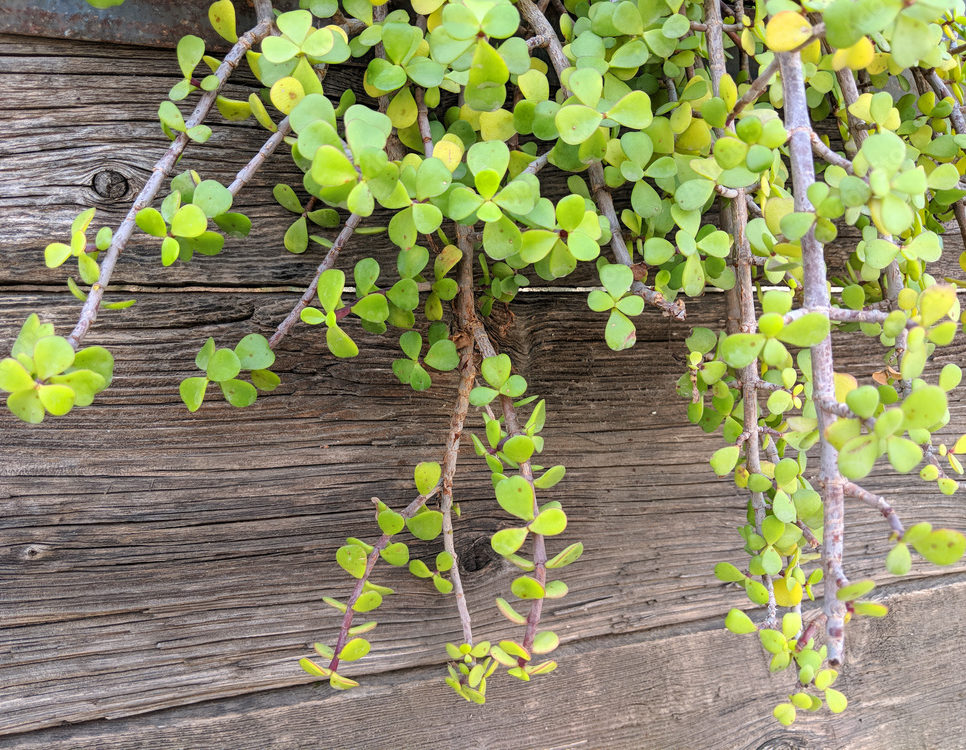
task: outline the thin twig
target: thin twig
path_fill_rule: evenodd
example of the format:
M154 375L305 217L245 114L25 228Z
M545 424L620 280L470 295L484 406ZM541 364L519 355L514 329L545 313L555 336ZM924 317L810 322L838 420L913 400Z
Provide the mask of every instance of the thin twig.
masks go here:
M162 184L184 151L190 139L186 132L178 134L166 152L156 164L149 179L138 195L113 237L111 244L101 260L99 279L92 286L75 327L67 339L71 346L76 350L96 319L99 307L119 257L133 234L137 214L154 200ZM185 124L185 129L188 130L202 123L210 111L224 83L254 44L267 36L271 27L270 22L262 21L240 37L226 56L214 74L219 83L214 89L203 94Z
M284 320L280 323L268 342L270 347L274 349L299 319L301 311L311 302L315 294L321 275L327 270L332 268L340 252L349 239L360 222L362 217L356 214L351 214L346 220L341 231L318 268L314 277L299 300Z
M741 111L747 106L757 100L767 87L778 70L779 67L777 55L765 68L761 70L757 78L753 81L745 92L737 101L726 121L726 126L730 125Z
M836 76L843 98L843 106L846 116L846 125L852 140L856 153L861 147L863 142L869 136L863 124L851 111L851 107L858 100L858 92L853 74L850 69L844 68L836 72Z
M850 481L844 481L843 486L843 491L845 495L862 501L878 510L888 521L896 538L900 538L904 535L905 530L901 521L889 502L883 496L875 494Z
M820 613L808 622L796 643L795 650L800 651L805 648L819 630L827 621L827 617L824 613Z
M414 99L417 105L417 123L423 145L424 155L428 158L433 156L433 142L428 115L428 111L423 90L419 87L414 87L415 91Z
M228 188L229 192L234 196L249 182L264 162L277 148L291 131L291 127L288 116L278 123L277 130L263 145L247 164L237 173L235 178Z
M818 134L813 131L810 136L812 147L815 155L829 163L840 167L845 170L848 174L854 174L853 164L850 160L834 151L822 141Z
M747 106L755 101L763 92L780 68L777 54L765 68L761 70L758 76L751 84L749 88L737 101L726 121L726 126L730 125L739 113ZM813 27L811 36L804 42L794 49L791 53L797 53L825 34L825 24L819 24Z

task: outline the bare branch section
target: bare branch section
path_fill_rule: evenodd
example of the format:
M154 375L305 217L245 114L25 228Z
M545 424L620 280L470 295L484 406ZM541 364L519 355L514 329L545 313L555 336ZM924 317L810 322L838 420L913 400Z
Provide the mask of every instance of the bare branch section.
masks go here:
M234 180L228 187L229 192L234 196L249 182L268 157L273 153L291 131L291 127L288 116L278 123L277 130L265 143L247 164L237 174Z
M889 524L897 538L901 538L905 532L903 524L892 507L884 497L875 494L850 481L846 481L843 485L843 490L845 495L862 501L880 511Z
M95 321L105 291L109 283L118 259L133 234L137 213L153 201L164 181L184 151L189 141L188 135L182 131L173 141L166 152L156 164L149 179L138 195L118 229L114 234L111 244L100 263L100 274L97 282L91 288L75 327L67 339L71 346L76 349ZM214 74L219 83L214 89L203 94L186 123L186 130L201 124L208 115L223 85L253 45L268 35L272 24L268 21L261 21L252 29L241 36L226 56Z
M363 217L352 213L346 220L341 231L318 268L314 277L299 300L288 315L279 325L268 342L270 347L274 349L299 319L301 311L310 304L316 292L321 275L334 266L339 254L350 238Z
M844 534L844 511L843 480L838 471L837 450L823 438L820 442L820 460L819 483L824 498L824 529L823 562L825 573L824 611L828 619L826 627L829 665L838 667L843 661L845 604L837 599L837 572L841 571ZM778 53L783 86L785 125L789 133L789 147L795 211L812 211L806 192L815 179L810 133L811 129L800 56L794 53ZM831 308L823 250L812 229L801 239L805 307L819 309ZM816 405L819 432L822 436L835 418L822 404L834 401L833 362L831 337L827 336L824 340L811 348L811 364L813 383L813 399Z

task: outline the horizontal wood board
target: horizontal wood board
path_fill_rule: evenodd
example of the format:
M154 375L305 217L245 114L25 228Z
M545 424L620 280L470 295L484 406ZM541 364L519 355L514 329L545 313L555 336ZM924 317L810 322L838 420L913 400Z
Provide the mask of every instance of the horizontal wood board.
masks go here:
M265 692L127 718L38 731L8 738L8 750L69 750L83 746L103 750L159 750L222 747L244 750L353 747L419 750L459 747L493 750L570 750L588 748L633 748L637 750L686 750L720 748L739 750L955 750L965 747L966 726L961 709L966 690L959 649L961 626L949 613L966 608L966 581L954 575L935 588L900 587L902 592L884 600L893 610L885 620L858 622L851 628L847 656L862 665L840 676L837 686L852 696L845 714L800 718L793 727L781 728L770 716L772 705L794 689L786 675L769 675L754 637L736 638L711 622L620 636L602 637L560 647L559 654L564 666L544 680L525 685L504 679L491 686L486 707L473 706L441 691L441 667L406 670L371 679L354 691L339 694L311 685ZM910 635L925 622L935 623L922 641Z
M280 154L243 196L257 229L227 256L164 272L149 242L137 241L121 260L116 279L135 288L137 307L102 315L88 341L108 346L117 356L117 380L94 406L35 429L0 418L0 746L160 747L361 746L378 731L364 717L392 715L397 747L457 743L462 719L440 718L440 705L471 722L467 736L480 747L783 747L862 746L871 726L890 725L895 738L926 737L897 747L933 747L929 725L948 715L964 688L944 672L966 664L949 642L962 630L943 618L963 607L962 565L943 570L916 564L909 594L881 569L888 527L865 508L850 508L847 559L850 576L876 576L896 603L897 615L871 627L889 646L870 647L862 625L848 636L859 663L847 669L854 705L837 723L805 718L801 730L779 732L767 714L788 683L740 684L748 670L764 672L757 648L720 632L721 616L742 598L709 575L715 561L742 562L735 529L745 496L713 476L704 459L721 443L685 422L683 401L673 395L688 330L649 311L641 318L637 350L615 355L602 343L603 318L589 311L581 294L526 294L514 304L515 320L498 315L491 332L548 405L546 463L566 463L569 477L549 496L562 500L571 522L559 544L581 539L589 549L583 563L563 572L572 593L547 608L547 625L562 636L561 670L542 685L493 684L489 714L459 705L439 680L443 641L459 637L452 602L398 571L379 571L375 578L400 592L379 610L373 653L347 673L364 676L364 689L347 697L309 686L294 661L316 640L333 641L338 621L321 596L346 596L351 582L334 563L334 552L347 534L374 535L369 499L373 494L399 507L412 498L412 465L440 457L455 380L445 374L427 395L399 386L389 368L398 351L393 340L362 336L363 356L349 363L327 356L317 330L300 326L279 348L280 391L246 410L232 410L217 398L192 417L178 401L177 380L192 374L194 352L209 334L227 345L249 332L270 333L296 297L320 256L291 256L278 246L286 214L270 197L271 184L298 179ZM115 223L163 147L151 105L177 80L172 53L3 36L4 91L27 100L0 112L8 135L0 144L0 341L11 342L22 319L34 310L69 331L79 306L64 293L47 292L65 273L42 268L42 245L65 234L73 214L95 204ZM509 521L492 500L485 468L464 445L457 491L464 514L456 530L467 590L480 637L519 637L491 606L515 575L488 548L488 535ZM914 479L883 474L870 487L887 495L906 519L966 528L962 499L943 497ZM248 156L235 137L257 149L261 135L248 125L228 125L190 164L226 181ZM880 366L876 347L838 349L840 368L865 375ZM689 324L722 326L723 300L713 294L689 305ZM130 179L128 193L106 201L88 186L107 167ZM156 711L142 718L37 731L61 723L123 717ZM932 366L964 359L960 344L943 351ZM963 403L955 402L950 434L966 425ZM547 716L514 736L504 731L533 716ZM902 677L914 663L926 674L919 682ZM700 718L714 718L716 731L694 729ZM709 527L722 531L712 542L700 539Z

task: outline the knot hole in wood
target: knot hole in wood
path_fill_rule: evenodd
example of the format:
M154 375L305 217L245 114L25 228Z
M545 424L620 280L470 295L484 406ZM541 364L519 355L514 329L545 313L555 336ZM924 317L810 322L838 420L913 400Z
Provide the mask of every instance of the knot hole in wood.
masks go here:
M496 558L496 554L492 549L490 543L489 536L484 535L472 541L462 550L458 551L458 555L460 566L465 573L475 573L482 570L490 565Z
M94 175L92 182L92 188L97 195L105 199L112 200L119 200L126 196L129 190L129 184L127 179L124 175L117 171L112 169L106 169L98 172Z
M51 549L50 545L35 543L26 545L19 551L18 556L21 561L28 562L36 561L46 556Z

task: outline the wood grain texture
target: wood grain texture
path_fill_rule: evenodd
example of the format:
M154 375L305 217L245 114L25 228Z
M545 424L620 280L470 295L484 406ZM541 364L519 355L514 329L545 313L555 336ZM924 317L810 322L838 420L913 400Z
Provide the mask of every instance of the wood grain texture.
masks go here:
M117 379L98 404L36 429L3 415L0 427L9 438L1 448L4 592L1 732L15 733L56 723L117 716L305 682L295 663L313 641L333 638L338 620L320 601L322 596L345 596L349 581L331 561L344 536L375 533L368 498L374 494L399 507L412 498L410 475L415 462L439 458L452 377L440 376L435 390L417 396L398 385L388 369L395 350L390 340L362 337L365 355L349 363L324 355L316 331L304 326L285 341L278 366L285 386L246 410L232 410L216 399L191 417L177 399L176 382L191 373L194 348L182 342L186 335L200 344L208 334L226 344L280 316L289 300L276 294L166 293L139 295L139 305L101 320L92 339L111 347L117 358ZM721 443L682 420L684 404L671 397L686 328L669 326L654 312L644 316L637 350L614 354L599 340L602 321L575 295L522 295L513 327L497 339L548 405L546 461L568 465L568 478L546 496L564 501L571 523L558 545L580 538L589 550L584 563L564 572L572 594L549 607L547 622L567 643L700 621L743 600L709 576L718 559L741 560L735 528L745 498L727 482L715 481L702 459ZM458 635L452 604L401 572L383 569L375 578L400 592L380 610L372 654L348 672L366 675L438 663L441 643ZM505 595L514 574L488 550L487 535L509 521L491 499L485 467L465 448L456 495L463 509L457 546L468 565L464 580L480 637L513 637L491 605L496 596ZM966 527L966 511L958 499L938 496L916 480L885 475L873 487L894 500L899 512L957 527ZM851 509L848 566L854 578L881 574L888 527L863 507ZM62 298L21 295L0 303L1 337L9 341L27 310L40 309L60 324L77 308ZM712 297L696 307L694 322L720 326L721 308ZM874 368L864 353L842 351L842 365L860 373ZM708 528L723 530L710 544L693 542ZM954 424L964 424L963 404L953 405ZM937 570L918 564L914 576L936 576ZM962 346L943 355L962 358ZM417 546L424 559L434 550Z
M163 270L154 240L137 240L121 259L115 279L136 291L108 293L114 299L137 296L134 309L102 313L87 343L107 345L117 357L116 382L92 406L34 429L0 416L0 747L359 747L382 741L392 747L951 747L936 727L962 699L966 662L954 613L964 605L966 564L942 570L918 563L905 584L882 572L889 527L863 506L849 507L846 564L852 578L874 576L894 603L895 616L850 630L852 708L829 729L823 717L786 732L776 730L769 710L786 684L766 677L757 646L719 631L723 614L744 598L710 574L719 559L742 563L737 533L746 497L729 483L715 480L705 460L722 443L686 422L684 402L673 394L689 329L648 310L640 320L638 348L617 355L602 343L604 318L588 310L583 294L523 294L514 305L514 324L499 310L492 335L548 404L546 463L565 463L568 477L546 496L563 502L571 522L554 549L579 538L588 549L583 562L562 572L572 592L546 609L546 625L562 635L561 671L530 686L494 684L488 709L466 707L439 682L443 642L460 634L454 606L422 582L382 565L374 578L398 590L378 612L372 654L346 672L364 678L362 690L342 696L310 685L295 663L318 640L333 642L339 618L320 599L347 595L351 582L333 560L346 535L374 535L370 496L400 507L412 499L411 469L420 460L439 460L455 378L441 374L431 392L417 395L391 375L396 339L358 335L364 354L349 363L328 356L318 330L299 325L279 349L280 389L246 410L231 409L217 397L189 416L176 393L178 380L193 374L194 353L209 334L226 346L252 331L269 334L290 308L320 255L291 256L279 246L288 215L270 196L273 183L299 179L282 154L271 160L238 205L256 220L253 235L216 258ZM65 234L75 213L96 204L99 220L116 223L164 147L153 105L178 78L172 52L2 36L0 90L18 106L0 109L0 342L11 342L27 313L40 312L64 333L80 308L61 288L66 271L43 268L42 247ZM516 573L489 550L488 537L510 519L494 503L485 466L464 446L456 490L463 514L456 531L466 589L479 637L519 637L492 607ZM885 469L869 488L888 496L904 519L966 529L963 501ZM224 124L184 164L226 181L260 144L263 134L249 124ZM848 343L836 352L840 368L864 376L881 366L879 348ZM713 293L689 304L689 325L723 326L723 299ZM128 192L108 201L93 190L94 177L108 169L128 179ZM962 342L939 352L931 367L966 359ZM386 242L366 238L363 251L393 264ZM966 428L966 406L955 401L948 436ZM335 95L351 80L331 73L326 85ZM255 88L243 78L230 93L242 97ZM423 560L436 553L431 544L415 546ZM389 731L371 719L391 716Z
M7 738L8 750L63 750L86 747L101 750L155 750L213 748L294 750L339 747L428 749L458 747L486 750L604 748L611 750L693 750L697 748L740 750L870 750L960 750L966 746L966 721L960 708L966 697L966 676L961 668L961 624L948 614L966 607L966 583L961 575L938 581L940 587L902 587L904 592L883 599L892 609L885 620L858 622L851 627L847 657L862 664L861 670L847 670L835 686L850 695L850 707L831 721L824 714L800 716L794 727L782 728L770 717L771 707L795 689L787 674L769 675L754 635L738 638L722 630L718 621L628 635L597 638L561 647L559 670L526 686L506 678L491 683L486 707L470 706L442 686L442 665L369 677L359 689L340 694L316 685L282 689L128 718L46 730ZM909 637L924 622L935 623L925 638Z

